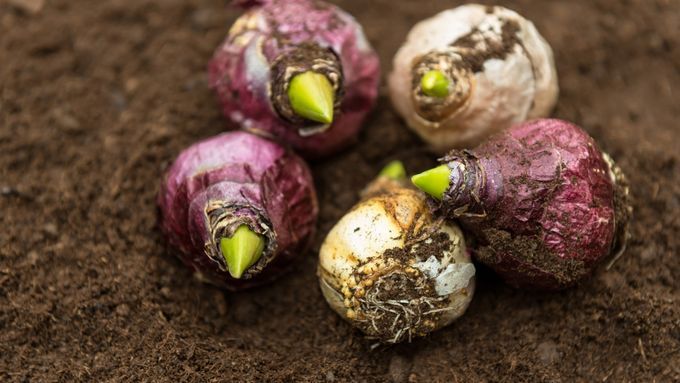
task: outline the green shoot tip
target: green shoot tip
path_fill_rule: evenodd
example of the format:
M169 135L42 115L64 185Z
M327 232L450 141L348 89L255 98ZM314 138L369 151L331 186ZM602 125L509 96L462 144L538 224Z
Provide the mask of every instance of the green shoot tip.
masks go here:
M404 165L401 161L396 160L389 163L380 171L379 176L386 177L390 179L398 181L401 180L406 179L407 175Z
M220 249L225 260L230 274L234 278L239 279L248 268L257 262L263 253L265 242L264 238L260 235L255 233L247 225L242 225L237 228L232 236L228 238L222 238L220 241Z
M419 174L413 176L411 180L415 186L431 196L439 200L443 199L444 193L449 189L451 171L448 166L444 164L428 170Z
M450 81L445 74L438 70L430 70L423 75L420 82L421 88L424 94L431 97L444 98L449 95L449 89Z
M318 122L324 124L329 124L333 122L334 104L334 91L331 83L325 75L310 71L293 76L287 91L291 107L296 114L306 119Z

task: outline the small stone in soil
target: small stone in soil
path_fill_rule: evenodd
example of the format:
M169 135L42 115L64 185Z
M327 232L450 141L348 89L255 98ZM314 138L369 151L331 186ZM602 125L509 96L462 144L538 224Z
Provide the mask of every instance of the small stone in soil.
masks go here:
M160 289L160 293L164 298L169 299L172 297L172 292L170 288L166 286L165 286Z
M31 251L27 254L26 261L30 266L35 266L38 262L39 258L39 254L35 251Z
M657 257L657 249L655 245L651 244L646 247L642 251L640 255L641 260L645 262L646 263L653 260L653 259Z
M49 235L54 237L58 236L59 233L57 225L53 223L48 223L44 225L43 229L45 233Z
M128 315L130 311L129 307L128 305L123 303L123 304L118 305L115 310L115 313L119 316L124 317Z
M124 84L125 92L129 94L131 94L135 92L139 86L139 80L135 78L129 78L125 80Z

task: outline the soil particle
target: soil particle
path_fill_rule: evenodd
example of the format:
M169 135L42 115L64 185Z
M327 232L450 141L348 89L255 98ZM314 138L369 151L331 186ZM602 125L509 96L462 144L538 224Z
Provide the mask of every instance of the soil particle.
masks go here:
M226 125L211 91L202 84L185 88L187 80L204 76L207 62L240 11L216 0L114 0L51 0L34 16L0 0L0 269L0 382L182 381L319 382L331 371L337 382L391 382L390 364L394 355L410 355L412 376L423 382L679 381L680 267L676 254L680 253L680 156L678 148L680 65L679 2L606 0L500 1L533 21L554 50L562 92L554 115L581 124L618 163L629 178L635 209L627 250L610 269L623 277L608 281L599 274L578 287L553 295L511 289L485 267L478 267L478 288L468 312L454 324L410 344L371 350L373 343L332 312L320 294L315 273L318 248L328 230L359 198L358 194L389 159L402 159L411 174L434 166L434 155L395 117L383 86L378 105L355 147L313 167L321 208L315 246L288 275L267 286L239 294L226 293L227 315L222 317L214 303L215 288L198 283L169 250L157 227L155 199L162 171L185 146L222 131ZM345 0L336 3L356 16L381 58L384 74L412 24L454 5L447 0L401 2ZM67 134L51 120L57 107L68 113L81 124L78 134ZM207 9L216 15L216 28L195 28L190 16L195 9ZM541 363L535 340L555 342L560 357L553 363ZM110 91L123 88L127 106L121 111L111 102ZM49 221L59 228L59 240L50 239L40 228ZM136 89L130 93L124 83L130 78L138 79ZM126 317L118 314L122 304L130 308Z
M441 261L445 252L450 250L453 244L448 234L443 232L438 232L433 234L426 239L414 244L412 251L418 254L418 257L422 260L426 260L433 257Z
M122 317L126 317L130 312L130 309L128 305L123 303L123 304L120 305L116 307L115 312L118 316Z
M407 357L398 354L391 357L389 364L389 374L390 378L393 383L407 383L408 381L411 370L413 363L411 359Z
M421 215L416 215L412 221L412 226L406 230L405 247L398 247L386 250L384 254L385 259L393 259L402 265L409 266L418 261L424 261L431 257L441 260L445 252L450 251L454 244L448 233L437 231L440 227L442 221L436 221L428 225L415 228L421 221Z
M59 232L57 225L53 223L48 223L43 226L43 231L50 236L54 238L58 236Z
M560 357L560 354L557 348L557 345L552 341L548 340L540 343L536 348L536 351L540 360L544 363L549 364L555 363Z
M485 62L491 59L498 59L503 60L509 53L513 51L518 44L521 44L518 34L520 27L516 21L512 20L502 20L500 38L500 42L484 36L490 31L485 31L475 28L469 33L459 38L450 45L453 47L467 48L463 57L463 64L467 67L474 73L482 71Z
M76 133L81 131L81 125L79 121L70 113L60 108L55 108L52 112L52 116L55 124L67 133Z
M554 282L543 280L544 276L536 279L539 288L543 283L547 289L552 284L567 286L581 279L588 272L581 260L557 258L553 253L540 239L532 236L517 235L513 236L506 231L494 229L487 229L483 231L484 244L479 246L475 251L478 258L487 264L497 264L506 258L498 254L512 254L511 258L521 260L522 265L517 266L524 270L529 265L548 273ZM513 280L507 280L508 284L517 285L519 281ZM521 280L521 285L525 287L531 287Z

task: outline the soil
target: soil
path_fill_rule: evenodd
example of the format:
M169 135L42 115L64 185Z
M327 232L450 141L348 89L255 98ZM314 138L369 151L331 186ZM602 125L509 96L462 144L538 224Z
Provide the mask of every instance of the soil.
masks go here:
M327 230L358 198L358 193L387 161L401 157L412 172L434 165L434 158L391 110L383 80L380 102L356 145L342 154L313 166L320 197L321 217L313 248L292 272L271 285L240 293L228 293L194 280L169 251L158 229L155 197L163 170L183 147L226 128L214 96L207 86L206 63L239 11L225 8L225 0L13 0L0 2L0 348L0 380L7 382L41 381L446 382L481 381L624 381L667 382L680 380L680 261L680 153L677 148L680 82L680 4L679 0L501 1L531 19L554 48L562 94L554 115L581 124L615 160L628 176L635 201L631 240L623 256L578 287L555 295L513 290L487 269L478 267L478 291L466 315L449 327L410 344L376 348L329 309L317 286L316 253ZM443 1L347 0L337 2L358 18L381 57L385 73L391 66L391 58L413 23L459 2Z
M485 50L476 50L474 49L480 42L485 40L484 32L477 28L474 29L469 33L459 38L450 45L453 47L467 48L470 53L465 56L462 63L473 73L477 73L483 71L485 62L493 58L503 60L515 49L516 45L521 43L519 36L521 29L519 23L513 20L505 20L501 25L500 42L492 40L487 38L484 44Z

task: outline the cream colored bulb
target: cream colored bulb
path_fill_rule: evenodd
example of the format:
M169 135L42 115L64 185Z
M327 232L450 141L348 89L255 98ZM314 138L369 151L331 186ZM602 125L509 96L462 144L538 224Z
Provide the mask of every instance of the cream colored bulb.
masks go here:
M549 116L556 102L558 94L557 76L551 48L532 23L518 14L503 7L469 4L442 12L415 25L394 58L393 69L388 78L389 92L394 107L412 129L438 152L475 146L492 134L513 124L530 119ZM422 77L434 70L442 72L452 83L450 93L445 97L433 97L421 88Z
M435 219L430 212L424 194L382 177L368 188L367 198L357 204L331 229L320 250L319 271L321 289L326 300L337 313L369 336L387 343L395 343L423 335L449 324L465 312L473 296L475 285L475 269L465 250L465 241L459 228L454 224Z

